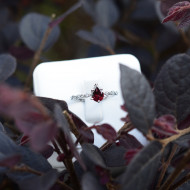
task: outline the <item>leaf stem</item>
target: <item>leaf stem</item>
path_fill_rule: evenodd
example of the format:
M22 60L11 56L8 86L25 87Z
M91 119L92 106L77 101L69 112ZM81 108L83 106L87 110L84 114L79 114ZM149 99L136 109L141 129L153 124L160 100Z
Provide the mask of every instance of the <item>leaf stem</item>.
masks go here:
M171 174L167 179L163 185L161 186L160 190L167 190L169 189L171 185L175 180L187 164L189 163L190 159L190 150L188 150L183 158L179 163L175 169L173 173L171 173Z
M31 173L36 175L41 176L44 174L38 171L33 169L26 165L21 165L23 166L15 166L12 168L11 169L12 171L19 172L26 172ZM63 182L59 180L56 180L56 183L60 185L66 190L73 190L73 189Z
M174 144L172 148L171 152L168 159L165 163L162 164L162 168L158 182L156 188L156 190L160 188L161 183L163 179L167 169L173 157L174 156L178 146L177 144Z

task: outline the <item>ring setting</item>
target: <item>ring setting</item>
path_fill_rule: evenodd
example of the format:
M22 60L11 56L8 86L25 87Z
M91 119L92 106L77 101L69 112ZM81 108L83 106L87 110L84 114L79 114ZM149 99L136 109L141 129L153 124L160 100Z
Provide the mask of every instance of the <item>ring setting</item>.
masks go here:
M86 93L87 94L83 94L75 95L71 96L71 100L79 101L84 102L85 102L86 97L87 98L90 98L91 100L95 100L94 101L99 103L100 102L108 98L108 96L113 96L118 94L118 92L117 91L103 92L103 89L100 89L98 86L98 84L95 84L93 89L92 89L90 94Z

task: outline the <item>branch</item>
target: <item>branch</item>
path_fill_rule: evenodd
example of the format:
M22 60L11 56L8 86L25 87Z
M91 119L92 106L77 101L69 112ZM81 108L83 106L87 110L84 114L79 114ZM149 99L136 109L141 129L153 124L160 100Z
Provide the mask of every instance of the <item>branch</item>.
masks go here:
M65 154L66 155L64 161L66 167L70 175L71 181L73 185L75 190L80 190L81 188L80 189L80 184L76 175L72 161L72 157L70 157L70 153L71 154L67 147L66 138L65 140L65 135L61 129L57 138L58 139L56 139L59 144L59 146L60 146L62 150Z
M156 189L159 189L162 181L166 172L167 169L173 157L174 156L178 146L177 144L174 144L172 148L171 152L168 159L165 163L162 164L162 171L161 171L159 179L157 184Z
M26 80L25 87L25 89L26 91L28 87L29 89L29 85L32 79L32 75L35 67L37 66L40 59L40 56L44 48L46 42L53 28L48 27L45 32L40 45L38 49L35 53L30 69L28 76Z
M80 135L80 133L79 133L77 128L74 122L69 113L65 110L64 112L63 110L63 113L65 116L69 124L71 132L74 134L77 139L79 139ZM82 142L83 141L79 141L81 145Z
M188 151L187 152L183 158L179 163L175 169L173 173L171 173L171 174L167 179L163 185L161 186L160 190L167 190L169 189L171 185L175 180L187 164L189 163L190 159L190 150Z
M49 27L52 28L59 24L69 15L75 11L82 6L82 1L80 1L74 5L67 11L60 16L56 19L54 21L50 22Z
M26 172L31 173L36 175L41 176L44 174L38 171L33 169L26 165L21 165L23 166L15 166L12 168L11 169L12 171L17 172ZM63 182L59 180L56 180L56 183L60 185L66 190L73 190L73 189Z
M182 130L176 130L177 133L179 133L168 138L159 140L160 143L164 145L162 146L165 146L169 143L176 140L177 139L182 136L188 133L190 133L190 127L187 128Z
M134 128L131 122L127 122L129 123L125 123L122 127L117 133L117 139L116 139L117 141L120 137L121 133L125 131L125 132L129 132L130 131ZM111 146L113 144L108 141L104 143L100 148L100 150L104 151L105 150Z
M181 186L183 184L190 180L190 174L187 174L185 177L180 180L175 184L170 187L169 190L174 190Z
M70 14L76 10L80 7L82 6L82 2L80 1L74 5L67 11L56 19L52 20L49 24L47 30L45 32L40 45L38 49L35 53L30 69L29 74L26 81L25 86L25 90L29 90L27 89L32 79L32 76L34 69L37 65L40 59L40 56L44 48L46 42L53 28L61 22ZM52 15L52 19L53 17L55 15Z

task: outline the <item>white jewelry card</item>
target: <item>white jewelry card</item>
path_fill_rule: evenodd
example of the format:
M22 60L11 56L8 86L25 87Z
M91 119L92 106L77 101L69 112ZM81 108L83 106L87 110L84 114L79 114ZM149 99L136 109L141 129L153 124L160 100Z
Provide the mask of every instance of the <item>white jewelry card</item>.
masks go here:
M139 62L133 55L127 54L122 54L120 55L113 55L100 57L79 59L74 60L60 61L42 63L38 65L35 69L33 74L34 90L35 95L43 97L47 97L66 101L70 110L80 117L88 126L92 126L94 122L95 123L102 124L107 123L114 127L117 131L123 126L124 122L121 121L121 118L126 116L126 112L122 111L120 107L124 102L122 96L120 85L120 74L119 65L120 63L127 66L140 72L140 66ZM114 96L109 96L104 100L99 103L94 101L89 98L84 102L77 101L71 100L71 96L76 95L91 93L91 91L94 87L94 83L98 83L98 87L104 92L117 91L118 94ZM134 129L131 133L143 144L145 144L146 140L141 133ZM93 131L95 136L94 144L100 147L105 141L100 135Z

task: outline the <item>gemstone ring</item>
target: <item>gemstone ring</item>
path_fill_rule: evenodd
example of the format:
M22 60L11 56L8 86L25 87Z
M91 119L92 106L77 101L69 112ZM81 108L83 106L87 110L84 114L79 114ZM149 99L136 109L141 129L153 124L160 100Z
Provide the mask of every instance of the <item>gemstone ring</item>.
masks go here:
M104 100L110 96L117 95L118 93L117 91L103 92L103 90L98 88L98 84L95 84L93 89L92 89L90 94L86 93L87 94L82 94L76 95L71 97L71 101L72 100L78 101L85 102L85 98L89 98L90 96L91 100L93 100L99 103L100 102L103 100Z

